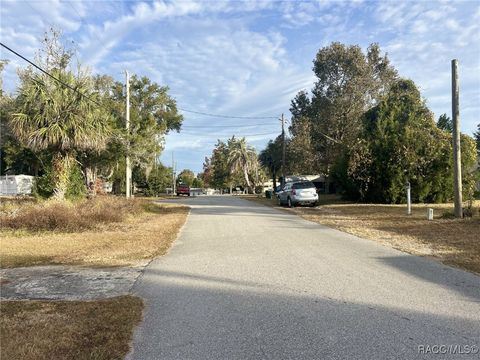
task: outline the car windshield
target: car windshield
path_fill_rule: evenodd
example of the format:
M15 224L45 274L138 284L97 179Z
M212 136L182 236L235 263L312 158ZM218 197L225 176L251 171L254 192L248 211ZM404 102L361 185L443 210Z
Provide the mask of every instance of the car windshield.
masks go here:
M314 184L311 182L298 182L300 183L295 183L293 186L294 189L300 189L315 188Z

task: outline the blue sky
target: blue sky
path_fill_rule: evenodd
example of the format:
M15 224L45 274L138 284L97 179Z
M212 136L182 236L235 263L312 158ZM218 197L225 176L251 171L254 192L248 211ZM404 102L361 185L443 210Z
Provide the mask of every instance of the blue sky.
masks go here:
M480 120L480 3L473 1L280 1L76 1L1 1L0 18L0 37L2 42L32 59L44 32L52 25L63 29L65 39L75 41L80 61L95 73L108 74L119 80L123 79L122 70L146 76L163 85L168 85L180 108L202 112L238 116L279 116L283 112L289 118L289 102L299 90L312 88L315 79L311 70L312 62L318 49L335 41L360 45L364 50L371 42L378 42L382 50L386 51L401 76L414 80L437 118L443 113L451 114L451 59L458 58L460 66L460 111L462 132L472 134ZM190 168L196 172L201 171L204 157L209 155L217 139L226 139L233 134L244 135L259 150L280 132L280 122L276 119L236 119L206 116L184 112L184 127L180 134L168 134L161 160L169 166L174 151L178 169ZM16 86L16 67L26 65L2 49L0 58L12 60L4 73L4 87L11 92Z

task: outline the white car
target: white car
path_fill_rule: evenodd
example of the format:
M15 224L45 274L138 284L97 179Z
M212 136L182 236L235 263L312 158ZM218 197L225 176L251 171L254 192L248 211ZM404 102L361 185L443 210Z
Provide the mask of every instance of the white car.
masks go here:
M285 185L277 195L279 205L286 205L289 207L293 207L297 205L305 205L316 206L318 203L318 196L315 185L309 181L299 181L295 182L286 183Z

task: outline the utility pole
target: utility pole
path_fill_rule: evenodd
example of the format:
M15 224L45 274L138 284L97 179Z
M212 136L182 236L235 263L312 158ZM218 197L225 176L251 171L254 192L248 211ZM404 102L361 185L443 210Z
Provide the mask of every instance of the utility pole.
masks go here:
M458 63L457 59L453 59L451 63L452 65L452 109L453 131L453 146L454 168L454 207L455 217L459 218L463 218L462 201L462 183L461 164L460 127L459 104L459 92L458 69Z
M282 188L285 184L285 156L286 152L285 125L285 121L283 112L281 116L282 130L282 179L281 186Z
M127 140L127 144L126 167L126 198L131 198L131 167L129 154L130 144L130 129L129 131L130 123L130 115L129 92L129 74L127 70L125 70L126 82L126 124Z
M406 188L407 194L407 215L411 215L412 214L411 209L411 186L410 182L407 182Z
M172 194L175 195L176 193L176 173L175 175L176 168L175 170L176 165L174 159L174 153L172 150Z

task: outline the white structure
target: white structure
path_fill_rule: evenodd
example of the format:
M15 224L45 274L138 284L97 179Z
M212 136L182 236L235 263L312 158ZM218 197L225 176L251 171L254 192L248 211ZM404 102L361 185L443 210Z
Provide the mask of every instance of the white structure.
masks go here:
M32 191L34 176L24 175L7 175L3 176L0 176L0 195L7 195L11 196L22 195L31 195Z

